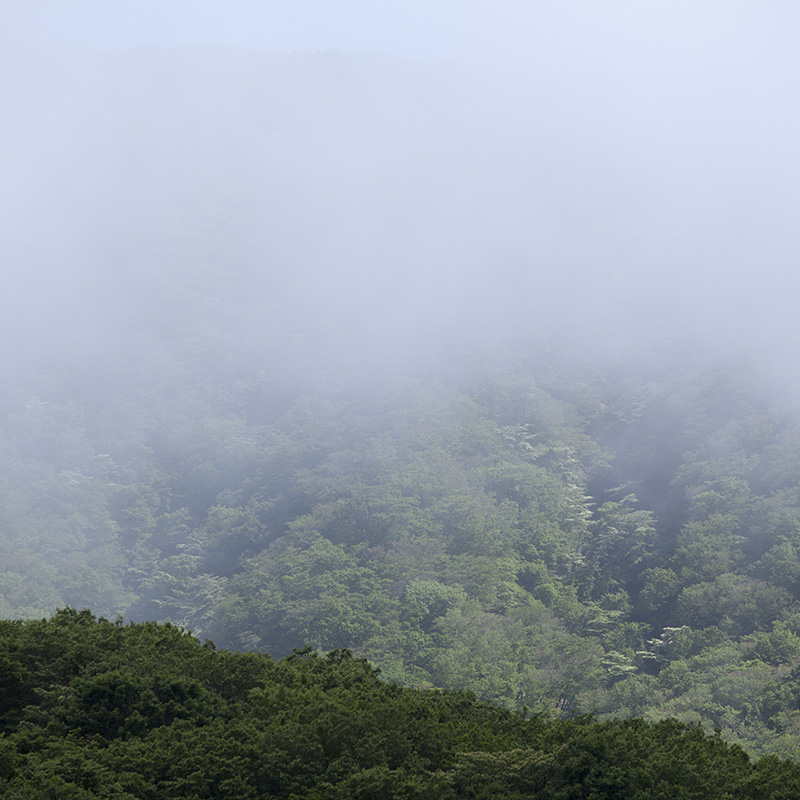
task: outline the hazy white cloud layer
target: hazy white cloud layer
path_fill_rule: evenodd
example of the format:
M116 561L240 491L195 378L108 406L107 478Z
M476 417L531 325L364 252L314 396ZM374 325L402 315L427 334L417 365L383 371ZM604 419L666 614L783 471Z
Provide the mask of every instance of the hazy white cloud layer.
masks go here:
M706 339L785 358L800 344L797 314L800 195L800 118L798 108L800 8L789 2L271 2L12 2L0 10L3 38L0 224L7 291L2 302L8 341L37 332L66 346L113 346L162 304L165 315L185 277L197 270L198 303L215 296L247 335L279 316L298 335L349 348L366 343L378 350L445 335L497 337L530 331L619 348L647 337Z

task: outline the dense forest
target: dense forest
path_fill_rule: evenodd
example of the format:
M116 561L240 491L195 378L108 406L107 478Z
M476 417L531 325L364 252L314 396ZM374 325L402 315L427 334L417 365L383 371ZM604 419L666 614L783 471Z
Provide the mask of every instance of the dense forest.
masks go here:
M286 780L272 791L246 770L204 777L233 796L378 796L389 781L399 797L522 796L534 789L560 798L588 748L602 761L637 743L659 767L647 780L623 767L619 777L659 796L748 797L762 763L791 777L800 748L800 418L797 396L775 377L788 371L757 359L720 321L729 303L743 331L759 328L759 317L725 292L714 306L707 280L639 291L635 270L609 267L608 253L577 245L572 223L556 222L569 182L546 209L534 179L515 192L494 191L525 169L542 180L555 125L521 117L514 94L460 81L450 68L336 53L297 56L190 49L172 52L26 54L26 94L4 96L14 114L61 134L41 159L34 124L17 130L19 194L7 202L7 252L15 290L0 297L0 610L4 667L2 776L10 798L36 769L49 792L63 779L76 798L90 797L102 775L142 772L103 789L108 797L151 797L166 743L198 742L171 796L184 797L217 732L232 753L240 741L280 739L273 724L311 725L286 692L307 692L331 720L274 755L288 764L325 751L313 764L274 767ZM342 682L366 694L372 721L421 719L425 732L387 733L381 748L345 765L331 748L338 713L346 729L362 699L327 691ZM719 794L676 794L658 788L677 742L714 764L734 764ZM260 721L234 721L242 708L273 709ZM165 674L139 671L163 658ZM473 121L475 102L492 111Z
M7 618L46 616L66 604L112 617L170 621L226 648L264 651L281 658L296 648L351 649L404 686L464 689L512 709L701 721L756 753L795 754L800 740L797 700L800 684L800 430L795 414L775 408L752 385L749 372L727 365L687 371L686 364L566 371L496 354L492 362L456 368L453 357L437 374L382 380L379 385L272 385L265 376L230 373L210 382L206 365L173 364L181 384L158 395L81 396L81 383L70 388L71 371L48 393L23 398L7 414L4 437L2 614Z
M332 651L325 656L302 650L277 663L265 655L219 651L171 625L113 623L66 609L48 621L23 623L0 622L3 657L3 702L0 706L0 796L20 800L48 797L70 800L194 799L243 800L250 798L353 798L437 800L539 798L553 800L581 797L640 800L657 798L787 800L800 793L800 766L770 756L753 763L740 748L694 726L671 721L649 723L639 720L600 722L585 717L564 721L536 715L524 717L478 701L472 693L411 690L381 680L368 661L353 658L347 651Z

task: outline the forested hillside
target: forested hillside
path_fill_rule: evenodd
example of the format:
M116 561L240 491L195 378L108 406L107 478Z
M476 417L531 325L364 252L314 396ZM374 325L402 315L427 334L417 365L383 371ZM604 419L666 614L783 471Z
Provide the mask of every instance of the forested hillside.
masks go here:
M702 723L753 753L797 757L800 740L800 424L796 396L776 390L774 361L759 369L712 324L720 312L694 284L636 295L628 272L580 245L534 178L513 194L494 190L525 166L535 178L549 162L540 122L520 116L515 96L458 80L449 68L335 53L295 56L219 51L30 54L24 72L37 91L8 97L11 108L62 134L47 159L38 159L36 125L18 132L23 191L9 202L8 255L17 291L3 295L0 401L0 616L8 620L44 618L66 606L133 621L169 621L222 648L286 657L296 648L349 650L404 687L470 691L511 711ZM691 738L688 727L605 724L608 731L673 730ZM677 313L710 302L702 324ZM493 111L472 121L479 100ZM269 671L267 659L240 657Z
M66 604L139 620L169 620L227 648L263 650L279 658L297 647L349 648L380 666L387 677L411 686L470 690L511 708L704 721L757 752L794 753L800 739L796 703L800 674L798 429L795 417L770 407L742 371L730 367L690 371L663 363L640 372L593 368L571 373L518 360L510 365L499 354L493 364L421 376L387 379L378 386L325 384L293 390L244 373L204 386L200 370L168 397L110 396L100 401L64 387L27 398L8 414L4 434L2 601L6 618L43 616Z
M265 655L219 651L174 627L148 623L126 626L65 609L49 621L0 624L4 668L0 710L0 797L24 800L44 797L129 800L134 798L244 800L251 798L407 798L556 799L583 796L609 799L674 798L780 800L800 793L800 766L770 756L753 764L742 750L698 729L672 721L651 724L638 720L600 723L587 718L562 721L535 716L526 718L478 701L472 693L417 691L382 682L373 667L341 650L325 655L304 651L277 662Z

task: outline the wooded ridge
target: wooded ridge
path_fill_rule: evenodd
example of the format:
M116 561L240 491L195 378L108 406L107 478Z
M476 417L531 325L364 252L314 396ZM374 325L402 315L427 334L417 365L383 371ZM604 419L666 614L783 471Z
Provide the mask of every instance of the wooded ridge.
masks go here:
M304 650L277 662L262 654L220 651L172 625L148 623L125 625L67 609L41 622L0 622L3 685L0 689L0 796L17 800L110 798L114 800L305 798L441 799L476 798L558 798L585 797L639 800L658 798L776 800L800 795L800 766L771 756L752 763L744 751L695 726L672 721L649 723L640 719L600 722L588 717L560 720L541 715L526 717L477 700L473 693L413 690L382 681L371 664L342 650L322 655Z

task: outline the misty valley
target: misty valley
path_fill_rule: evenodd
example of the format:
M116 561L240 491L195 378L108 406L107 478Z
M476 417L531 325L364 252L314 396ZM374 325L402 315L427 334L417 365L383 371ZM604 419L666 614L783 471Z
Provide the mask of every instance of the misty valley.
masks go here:
M18 197L8 205L6 261L16 265L14 292L0 298L0 796L12 798L376 797L567 798L580 785L592 797L799 798L800 710L800 399L782 351L767 360L719 321L714 275L690 283L690 266L640 285L630 264L598 266L557 210L569 190L535 153L552 143L555 124L521 117L513 87L497 92L443 66L340 53L279 55L222 50L27 53L27 94L9 96L10 110L39 115L19 136ZM31 129L57 127L61 136L42 162ZM496 188L521 168L529 178L509 193ZM591 184L584 201L606 210Z

